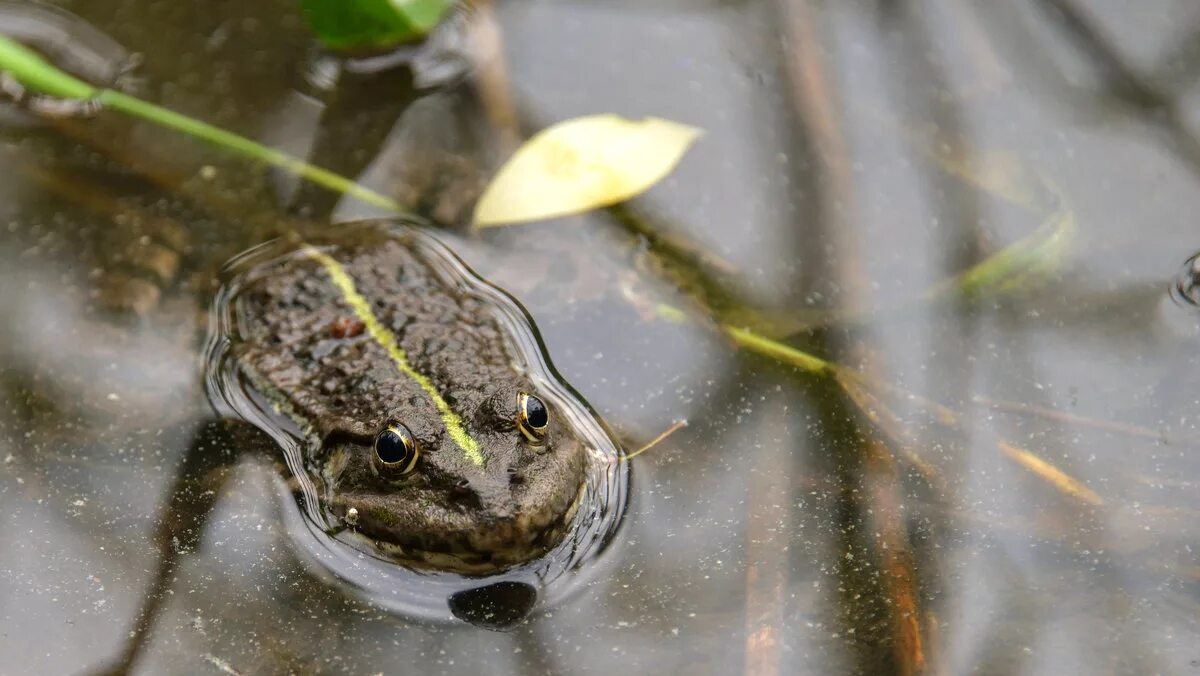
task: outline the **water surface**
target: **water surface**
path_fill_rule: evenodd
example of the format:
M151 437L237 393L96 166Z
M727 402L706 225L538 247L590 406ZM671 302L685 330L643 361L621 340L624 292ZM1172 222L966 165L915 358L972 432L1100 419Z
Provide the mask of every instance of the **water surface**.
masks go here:
M346 593L299 556L280 505L278 469L268 461L241 462L186 552L137 667L143 673L346 671L361 673L866 672L1188 673L1200 664L1199 457L1200 310L1186 301L1185 263L1200 250L1195 40L1200 13L1187 1L1074 0L1083 23L1049 0L1010 2L661 2L510 2L496 8L510 93L527 127L598 111L671 118L706 130L676 172L634 203L655 237L635 235L609 212L454 237L459 255L530 309L557 367L632 450L682 418L689 425L634 461L625 521L582 588L505 631L405 616ZM154 528L192 432L209 414L200 359L215 271L230 257L295 225L379 214L164 132L109 116L54 125L7 111L0 147L0 511L0 671L63 673L92 668L121 651L154 568ZM455 189L480 183L505 151L461 82L422 86L403 76L385 86L321 90L312 42L293 2L225 4L123 0L63 5L141 58L136 91L143 97L329 165L445 221L456 221ZM706 321L667 322L651 310L660 302L684 308L694 317L747 325L750 307L788 344L869 374L869 396L736 346ZM1021 240L1035 243L1021 270L959 294L961 273ZM124 312L103 311L97 289L138 278Z

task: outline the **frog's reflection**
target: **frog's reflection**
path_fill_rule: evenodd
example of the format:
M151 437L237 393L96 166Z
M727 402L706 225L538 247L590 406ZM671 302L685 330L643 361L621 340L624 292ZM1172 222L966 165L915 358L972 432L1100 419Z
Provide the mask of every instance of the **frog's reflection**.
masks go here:
M528 615L537 601L537 590L533 586L523 582L506 580L454 593L448 600L449 608L455 617L474 626L496 630L510 629L521 623Z

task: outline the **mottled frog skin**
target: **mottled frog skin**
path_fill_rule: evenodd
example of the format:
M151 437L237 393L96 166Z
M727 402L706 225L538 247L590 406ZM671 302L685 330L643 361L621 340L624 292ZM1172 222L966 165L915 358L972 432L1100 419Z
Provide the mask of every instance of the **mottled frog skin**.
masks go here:
M247 280L234 298L230 356L248 387L297 424L309 441L308 464L327 514L376 543L387 554L415 567L483 574L506 568L543 554L559 542L568 529L585 483L586 448L550 392L539 392L495 310L497 292L480 280L463 278L453 256L429 236L407 229L359 226L333 244L303 243ZM418 450L390 467L380 455L398 449L397 430ZM532 435L528 418L536 418L541 401L549 418Z

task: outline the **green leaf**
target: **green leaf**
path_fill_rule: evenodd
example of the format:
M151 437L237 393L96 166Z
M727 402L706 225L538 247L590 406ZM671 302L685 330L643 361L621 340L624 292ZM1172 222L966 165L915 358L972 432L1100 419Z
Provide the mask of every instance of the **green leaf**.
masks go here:
M498 172L476 205L474 220L476 226L495 226L564 216L618 203L644 192L670 173L702 131L697 128L658 118L630 121L610 113L572 119L547 128L527 141Z
M310 26L321 42L331 49L342 50L364 50L385 48L421 38L434 28L453 5L453 0L301 0L301 6Z

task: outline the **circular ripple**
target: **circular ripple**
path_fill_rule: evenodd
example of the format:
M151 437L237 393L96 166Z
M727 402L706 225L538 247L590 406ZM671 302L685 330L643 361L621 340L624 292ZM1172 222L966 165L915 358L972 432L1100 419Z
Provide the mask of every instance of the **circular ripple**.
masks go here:
M1185 263L1172 288L1172 297L1179 303L1195 307L1200 305L1200 252L1192 257Z

